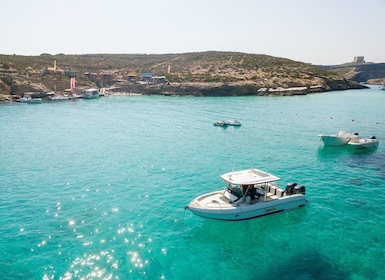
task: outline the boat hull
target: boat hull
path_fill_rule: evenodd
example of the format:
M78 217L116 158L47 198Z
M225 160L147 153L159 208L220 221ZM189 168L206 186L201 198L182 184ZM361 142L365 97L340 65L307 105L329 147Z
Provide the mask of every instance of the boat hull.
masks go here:
M227 125L232 126L241 126L241 123L239 121L235 120L227 120L226 123Z
M85 99L96 99L100 97L100 95L99 94L96 94L92 95L83 95L82 98Z
M22 98L18 101L21 103L36 104L40 104L42 103L42 99L40 98Z
M349 147L356 149L374 149L378 147L379 141L370 141L366 142L360 142L356 143L350 142L348 143Z
M352 138L345 138L339 137L336 135L320 135L319 137L323 142L325 146L343 146L347 144L351 139Z
M100 97L100 91L97 89L87 89L89 90L85 90L82 94L81 97L84 99L96 99Z
M274 200L266 201L262 201L252 204L243 203L238 205L234 204L215 202L217 200L213 200L211 204L204 205L199 202L199 198L192 201L186 208L196 215L207 219L227 221L240 221L260 218L301 208L307 204L308 202L304 195L299 194L283 197Z

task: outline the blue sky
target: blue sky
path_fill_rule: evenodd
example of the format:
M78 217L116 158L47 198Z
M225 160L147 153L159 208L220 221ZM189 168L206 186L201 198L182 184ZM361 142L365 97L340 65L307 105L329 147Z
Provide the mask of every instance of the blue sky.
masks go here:
M156 54L207 51L233 51L276 56L314 64L339 64L352 61L354 56L365 56L366 62L385 62L385 0L212 0L162 0L133 1L127 0L68 0L64 1L48 0L12 0L1 3L0 32L0 54L37 55L42 53L59 54L123 53L130 54L139 53Z

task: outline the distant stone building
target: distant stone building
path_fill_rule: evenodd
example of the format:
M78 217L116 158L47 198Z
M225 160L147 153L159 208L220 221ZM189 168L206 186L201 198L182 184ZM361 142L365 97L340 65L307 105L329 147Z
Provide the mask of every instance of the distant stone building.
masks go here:
M135 74L131 74L127 76L127 80L131 82L136 82L137 76Z
M84 77L91 79L97 79L99 78L98 74L93 72L94 73L88 72L86 72L82 75L84 75Z
M151 81L153 83L168 83L168 81L166 77L164 76L154 76Z
M354 57L354 58L353 62L356 63L365 63L364 56L358 56Z
M155 75L154 73L148 72L147 73L143 72L141 74L140 72L139 79L140 81L144 82L148 82L152 80Z
M146 72L148 73L141 72L139 76L139 82L142 83L146 83L151 84L149 83L158 84L169 83L169 82L165 76L156 76L154 73L150 72Z
M102 78L100 79L107 80L114 80L115 78L114 74L112 73L103 72L98 75Z

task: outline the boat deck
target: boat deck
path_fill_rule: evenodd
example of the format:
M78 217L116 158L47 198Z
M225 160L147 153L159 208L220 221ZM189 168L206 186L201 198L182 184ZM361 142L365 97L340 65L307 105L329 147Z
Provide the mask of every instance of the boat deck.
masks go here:
M196 199L196 206L204 208L221 208L219 209L228 208L232 208L237 207L240 205L261 203L279 199L287 196L286 191L275 185L270 185L266 193L262 188L257 188L256 194L256 198L254 200L250 200L250 196L246 196L242 198L237 199L232 202L229 197L225 196L226 191L219 191L210 193L203 195Z

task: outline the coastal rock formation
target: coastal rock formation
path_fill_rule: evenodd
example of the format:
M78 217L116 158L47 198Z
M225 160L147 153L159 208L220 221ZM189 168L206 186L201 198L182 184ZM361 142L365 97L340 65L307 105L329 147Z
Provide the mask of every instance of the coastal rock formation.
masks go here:
M364 62L358 63L350 62L352 63L347 63L339 65L325 66L316 66L325 70L332 71L339 74L347 79L360 83L365 83L378 84L379 81L385 81L385 63L378 63Z
M148 84L144 85L136 84L127 85L118 87L119 91L122 92L134 93L148 95L162 95L185 96L252 96L289 96L323 92L334 90L359 89L366 88L366 87L360 84L343 79L340 80L331 80L321 84L312 86L286 87L261 87L254 83L223 83L219 82L213 83L195 82L186 82L162 84Z
M11 93L12 91L11 87L12 83L12 80L10 76L2 76L4 77L0 77L0 102L3 102L12 101Z

